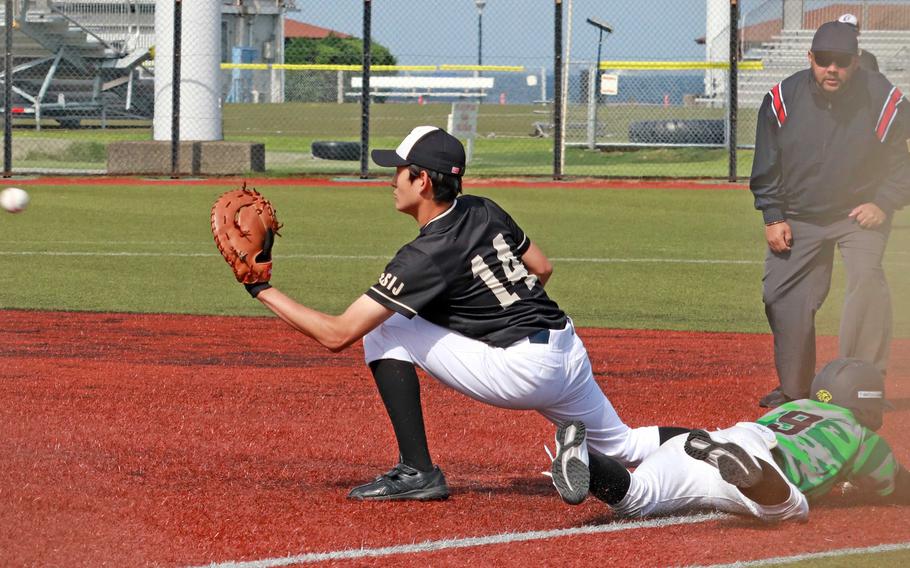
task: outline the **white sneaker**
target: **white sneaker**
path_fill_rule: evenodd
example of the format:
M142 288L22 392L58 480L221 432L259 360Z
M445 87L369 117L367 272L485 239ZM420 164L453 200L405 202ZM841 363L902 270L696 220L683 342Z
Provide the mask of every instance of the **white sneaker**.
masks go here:
M584 423L577 421L571 421L559 426L555 435L556 447L556 453L555 457L546 449L552 460L550 473L554 484L560 496L566 503L574 505L582 502L588 494L590 481L589 461L586 440L586 429Z

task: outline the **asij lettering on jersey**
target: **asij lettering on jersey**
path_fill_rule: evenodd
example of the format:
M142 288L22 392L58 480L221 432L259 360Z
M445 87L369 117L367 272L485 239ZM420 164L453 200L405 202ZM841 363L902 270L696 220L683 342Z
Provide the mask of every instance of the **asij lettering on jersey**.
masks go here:
M399 295L404 286L404 281L399 282L397 276L383 272L379 278L379 284L389 290L395 296Z

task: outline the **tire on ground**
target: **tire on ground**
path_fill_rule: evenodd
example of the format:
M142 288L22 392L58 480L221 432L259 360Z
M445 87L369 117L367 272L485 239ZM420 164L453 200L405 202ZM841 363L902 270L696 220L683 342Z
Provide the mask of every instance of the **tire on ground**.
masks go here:
M311 150L314 157L319 158L333 160L346 160L351 161L360 159L361 144L358 142L334 141L314 141L311 145Z
M723 120L707 119L690 119L686 120L670 120L640 121L632 122L629 127L629 138L631 143L652 144L706 144L721 145L725 144L725 124Z

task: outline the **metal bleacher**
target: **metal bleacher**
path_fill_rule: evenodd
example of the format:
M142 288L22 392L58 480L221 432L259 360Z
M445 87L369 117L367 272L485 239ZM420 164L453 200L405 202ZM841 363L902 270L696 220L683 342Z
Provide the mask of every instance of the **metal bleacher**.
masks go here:
M103 126L110 119L149 119L154 112L153 77L142 65L151 58L150 48L154 37L154 0L14 0L13 5L13 55L12 82L13 98L10 104L16 117L33 118L40 129L42 119L51 119L65 127L77 127L85 120L99 120ZM6 41L5 7L0 3L0 41ZM6 81L6 71L0 75Z
M739 104L745 107L758 107L764 96L772 86L793 73L808 67L807 53L815 30L790 30L782 32L771 40L745 52L745 58L751 60L759 60L763 62L763 70L740 71L738 96ZM906 93L910 91L910 30L868 30L862 32L858 39L860 47L876 56L881 72Z

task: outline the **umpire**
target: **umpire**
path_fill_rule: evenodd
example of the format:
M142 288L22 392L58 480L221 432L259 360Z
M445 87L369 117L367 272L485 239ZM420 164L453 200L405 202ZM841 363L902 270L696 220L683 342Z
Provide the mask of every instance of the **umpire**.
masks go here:
M891 333L891 304L882 262L894 212L910 202L910 110L901 92L882 75L859 67L856 29L844 22L828 22L816 30L808 56L811 68L795 73L772 88L765 97L759 111L754 162L750 182L756 208L762 212L768 246L763 283L763 303L774 338L774 357L780 385L758 402L762 407L774 407L793 399L807 398L816 363L815 338L815 312L821 307L830 287L835 244L840 250L847 272L847 287L840 328L839 355L871 361L882 373L886 371Z

